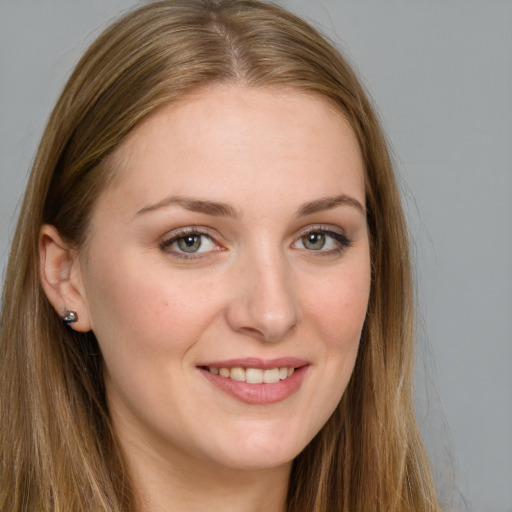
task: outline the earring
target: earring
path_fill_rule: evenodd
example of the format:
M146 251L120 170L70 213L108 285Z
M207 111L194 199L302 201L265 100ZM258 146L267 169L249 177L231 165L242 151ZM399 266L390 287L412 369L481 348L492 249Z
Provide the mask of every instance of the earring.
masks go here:
M69 324L77 322L78 318L78 316L76 312L75 311L71 311L67 309L64 309L64 311L62 315L61 314L61 319L65 324Z

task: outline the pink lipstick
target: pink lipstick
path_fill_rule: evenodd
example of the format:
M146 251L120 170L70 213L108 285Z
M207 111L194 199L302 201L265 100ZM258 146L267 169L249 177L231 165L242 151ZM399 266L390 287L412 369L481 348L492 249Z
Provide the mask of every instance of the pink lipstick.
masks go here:
M286 399L299 389L309 367L309 362L301 359L293 358L262 359L256 358L243 358L209 362L199 365L198 368L204 376L217 388L242 402L253 405L263 405L276 403Z

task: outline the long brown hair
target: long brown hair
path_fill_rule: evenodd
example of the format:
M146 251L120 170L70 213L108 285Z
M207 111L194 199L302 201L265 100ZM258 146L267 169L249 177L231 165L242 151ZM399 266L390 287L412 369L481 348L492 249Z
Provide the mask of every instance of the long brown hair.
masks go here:
M413 338L413 299L406 227L386 142L375 114L353 71L337 50L305 22L275 5L249 0L169 0L150 4L129 13L106 30L90 47L71 76L49 120L39 148L24 200L6 274L1 321L0 372L0 511L127 511L133 509L132 487L124 459L110 423L101 374L101 356L93 333L77 333L65 327L47 300L39 282L38 236L43 222L54 225L71 246L80 247L87 235L88 221L97 198L115 170L110 167L108 157L134 127L160 107L183 99L188 92L215 82L230 82L252 87L285 87L320 95L344 113L358 137L366 168L365 182L371 250L372 278L369 306L354 373L337 410L316 437L294 461L288 495L288 510L298 512L438 511L427 462L416 427L412 402Z

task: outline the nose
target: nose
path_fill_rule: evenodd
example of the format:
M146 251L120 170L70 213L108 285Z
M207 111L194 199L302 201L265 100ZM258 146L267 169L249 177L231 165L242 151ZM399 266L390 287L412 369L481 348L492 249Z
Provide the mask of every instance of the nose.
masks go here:
M246 334L268 342L274 342L283 339L301 320L301 312L291 273L285 259L277 256L266 258L253 258L240 267L235 280L232 297L227 309L227 320L230 326L234 331Z

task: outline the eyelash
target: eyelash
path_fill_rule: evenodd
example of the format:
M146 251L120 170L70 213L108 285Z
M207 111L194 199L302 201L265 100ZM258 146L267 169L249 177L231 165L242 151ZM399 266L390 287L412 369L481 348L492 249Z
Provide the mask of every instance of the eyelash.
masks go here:
M172 233L169 237L164 239L160 244L160 249L165 252L171 254L175 257L189 260L201 258L212 252L223 250L206 229L193 226ZM310 256L328 256L340 254L346 250L350 246L352 242L342 231L335 230L329 226L312 226L302 232L293 243L292 246L302 241L311 234L320 234L333 239L337 246L334 248L326 250L322 250L323 247L318 250L304 248L296 248L296 249L310 253ZM219 249L213 250L187 253L187 252L171 249L172 245L186 238L188 236L205 237L211 241Z
M313 226L303 231L294 243L295 244L312 234L320 234L333 239L337 246L334 248L327 250L316 250L304 248L303 250L308 252L312 256L330 256L343 253L347 248L351 246L351 240L340 230L336 230L329 226L323 226Z

